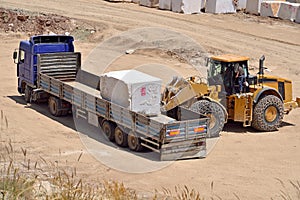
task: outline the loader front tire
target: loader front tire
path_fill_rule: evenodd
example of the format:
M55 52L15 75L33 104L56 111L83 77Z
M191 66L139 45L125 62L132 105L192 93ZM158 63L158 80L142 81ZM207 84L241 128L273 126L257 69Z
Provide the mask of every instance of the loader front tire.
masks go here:
M220 133L222 130L224 126L225 122L225 114L222 108L217 102L205 100L200 100L191 105L191 110L200 114L206 116L210 119L209 128L209 132L207 136L208 138L219 137Z
M283 119L284 112L284 108L283 103L279 98L273 95L269 95L264 97L258 101L254 108L253 115L252 127L260 131L275 131L280 125Z

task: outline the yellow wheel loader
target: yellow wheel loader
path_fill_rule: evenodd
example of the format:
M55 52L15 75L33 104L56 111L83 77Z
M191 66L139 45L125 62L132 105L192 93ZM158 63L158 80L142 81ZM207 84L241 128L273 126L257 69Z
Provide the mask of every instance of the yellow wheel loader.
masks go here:
M185 79L176 77L167 85L162 96L162 108L166 111L168 115L174 118L180 119L180 108L184 107L209 117L210 121L208 137L218 137L227 120L242 122L244 127L251 126L260 131L272 131L277 130L281 123L284 115L289 113L293 109L300 106L300 98L296 98L296 102L292 98L292 83L290 80L274 76L264 75L264 68L263 63L266 57L262 56L259 61L259 71L257 75L250 75L248 67L249 57L225 54L227 55L213 56L207 59L208 74L207 79L196 75Z

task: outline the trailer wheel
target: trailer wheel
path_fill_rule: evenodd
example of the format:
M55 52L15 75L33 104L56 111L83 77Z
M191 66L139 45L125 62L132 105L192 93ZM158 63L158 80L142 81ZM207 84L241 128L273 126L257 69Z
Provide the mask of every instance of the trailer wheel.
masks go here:
M270 96L266 96L259 100L259 101L255 106L254 110L253 115L252 127L260 131L275 131L280 125L282 121L284 113L284 109L282 101L277 97L273 95L268 95Z
M50 95L48 102L49 110L52 115L58 117L62 115L62 111L59 108L59 99L55 97L51 96Z
M209 133L208 137L212 138L213 137L219 137L219 135L223 128L225 123L225 116L224 112L222 108L217 102L205 100L200 100L191 105L191 110L200 114L206 116L210 119L209 129Z
M26 85L25 87L24 94L24 98L26 102L26 103L30 103L32 91L32 88L30 86Z
M105 120L102 124L102 129L105 135L108 139L108 140L113 141L114 141L115 138L114 133L115 129L115 125L113 123L109 123L111 122Z
M124 133L124 132L120 127L116 127L115 130L115 141L117 145L124 147L128 146L128 137L126 133Z
M137 151L137 152L142 151L143 147L141 144L141 141L140 140L135 134L131 133L129 134L128 135L128 145L130 150Z

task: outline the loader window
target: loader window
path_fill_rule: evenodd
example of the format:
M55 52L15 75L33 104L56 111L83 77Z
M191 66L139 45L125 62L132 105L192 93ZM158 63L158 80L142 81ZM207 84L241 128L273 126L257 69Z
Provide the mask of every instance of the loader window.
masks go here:
M210 64L209 62L208 75L208 79L209 85L223 85L223 79L222 75L224 70L224 67L222 63L218 61L211 60Z
M213 61L211 62L209 67L210 67L209 75L210 77L214 77L218 75L219 74L221 74L222 70L222 66L220 62L217 62Z

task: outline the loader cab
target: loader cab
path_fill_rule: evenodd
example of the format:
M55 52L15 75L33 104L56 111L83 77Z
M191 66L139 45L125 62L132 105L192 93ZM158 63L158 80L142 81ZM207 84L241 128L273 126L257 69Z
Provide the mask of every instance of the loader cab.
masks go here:
M74 47L73 43L74 39L72 36L58 35L40 35L36 36L32 36L29 40L24 40L20 42L19 47L13 54L13 58L14 62L17 66L18 88L18 92L23 93L26 86L30 86L32 88L36 87L37 77L37 55L46 53L69 52L74 52Z
M249 80L248 62L249 58L248 57L232 55L226 54L227 55L215 56L212 57L207 60L208 74L208 82L210 86L214 86L217 85L221 86L221 91L219 95L221 97L225 97L230 95L236 93L237 81L235 77L235 71L234 69L236 64L237 64L243 68L246 80ZM248 86L245 86L243 90L245 93L249 90Z

